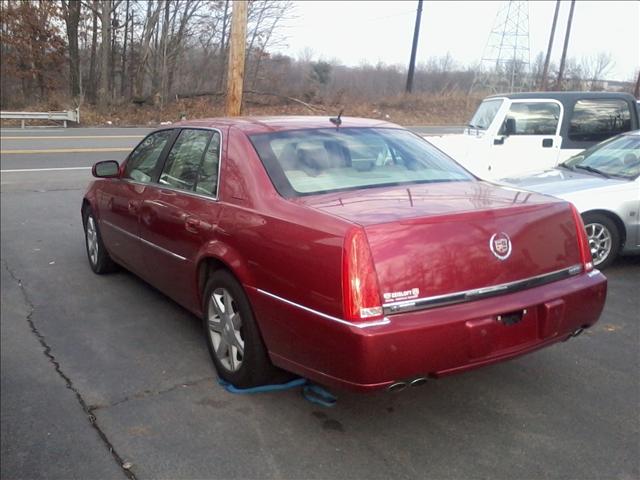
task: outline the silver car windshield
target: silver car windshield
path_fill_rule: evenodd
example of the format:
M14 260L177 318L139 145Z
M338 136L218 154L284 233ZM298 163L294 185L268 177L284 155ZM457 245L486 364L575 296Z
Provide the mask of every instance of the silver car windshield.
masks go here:
M632 179L637 178L640 174L640 135L623 135L599 144L573 157L563 163L563 165L572 169L584 170L611 176Z
M503 102L503 99L492 99L483 101L478 108L472 118L468 126L474 128L485 130L490 126Z

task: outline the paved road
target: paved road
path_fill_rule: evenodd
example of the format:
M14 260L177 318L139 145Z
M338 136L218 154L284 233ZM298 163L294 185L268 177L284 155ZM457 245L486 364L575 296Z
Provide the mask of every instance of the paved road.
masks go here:
M139 279L125 272L99 277L90 272L85 255L79 209L83 191L90 178L89 170L55 170L6 173L5 169L85 167L100 159L123 158L125 152L1 154L2 312L1 321L1 478L20 478L352 478L631 479L640 477L639 367L640 257L620 261L607 271L611 289L603 318L595 327L578 338L531 355L396 394L380 393L368 396L340 393L337 407L327 410L304 401L297 391L246 396L231 395L217 386L198 320ZM15 132L2 131L2 150L17 149L20 141L43 148L131 146L136 138L56 139L8 140ZM127 135L131 131L70 129L54 135ZM53 136L49 130L24 135ZM120 465L131 462L129 471Z

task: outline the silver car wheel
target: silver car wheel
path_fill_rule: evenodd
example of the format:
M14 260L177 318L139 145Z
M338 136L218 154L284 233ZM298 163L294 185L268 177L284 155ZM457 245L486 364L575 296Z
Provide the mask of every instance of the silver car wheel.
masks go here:
M89 256L92 265L97 266L98 260L99 247L97 229L94 219L91 215L87 217L86 226L86 239Z
M241 330L242 324L242 319L238 310L237 304L228 290L223 288L216 288L212 293L208 303L208 329L215 354L217 358L224 368L231 372L234 372L241 368L244 356L244 341Z
M594 266L597 266L605 261L611 252L612 246L612 238L611 233L606 226L600 223L588 223L585 227L593 260Z

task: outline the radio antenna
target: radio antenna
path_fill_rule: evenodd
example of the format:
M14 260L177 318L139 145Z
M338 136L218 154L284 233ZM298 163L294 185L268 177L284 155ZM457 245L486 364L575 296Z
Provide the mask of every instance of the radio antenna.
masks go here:
M344 109L341 109L337 117L332 117L328 120L335 125L336 125L336 128L339 128L342 122L341 117L343 113Z

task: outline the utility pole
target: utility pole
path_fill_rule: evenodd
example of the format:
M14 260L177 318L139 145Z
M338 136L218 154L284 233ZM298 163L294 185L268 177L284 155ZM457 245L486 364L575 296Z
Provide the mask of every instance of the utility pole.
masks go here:
M634 90L634 95L638 101L639 99L640 101L640 69L638 72L638 76L636 82Z
M409 67L407 79L405 93L411 93L413 89L413 84L415 69L415 64L419 34L421 20L422 8L423 0L418 0L418 6L416 16L411 54Z
M548 79L548 72L550 61L554 38L557 21L560 5L560 0L556 0L556 4L550 36L542 75L541 82L539 90L546 91L547 87Z
M557 90L562 90L562 83L564 72L565 63L568 46L569 41L573 15L575 4L575 0L572 0L571 3L570 9L565 36L564 44L561 59L556 87Z
M226 116L237 116L241 115L244 73L247 24L247 1L243 0L236 0L232 2L232 17L229 46L230 45L228 68L226 104Z

